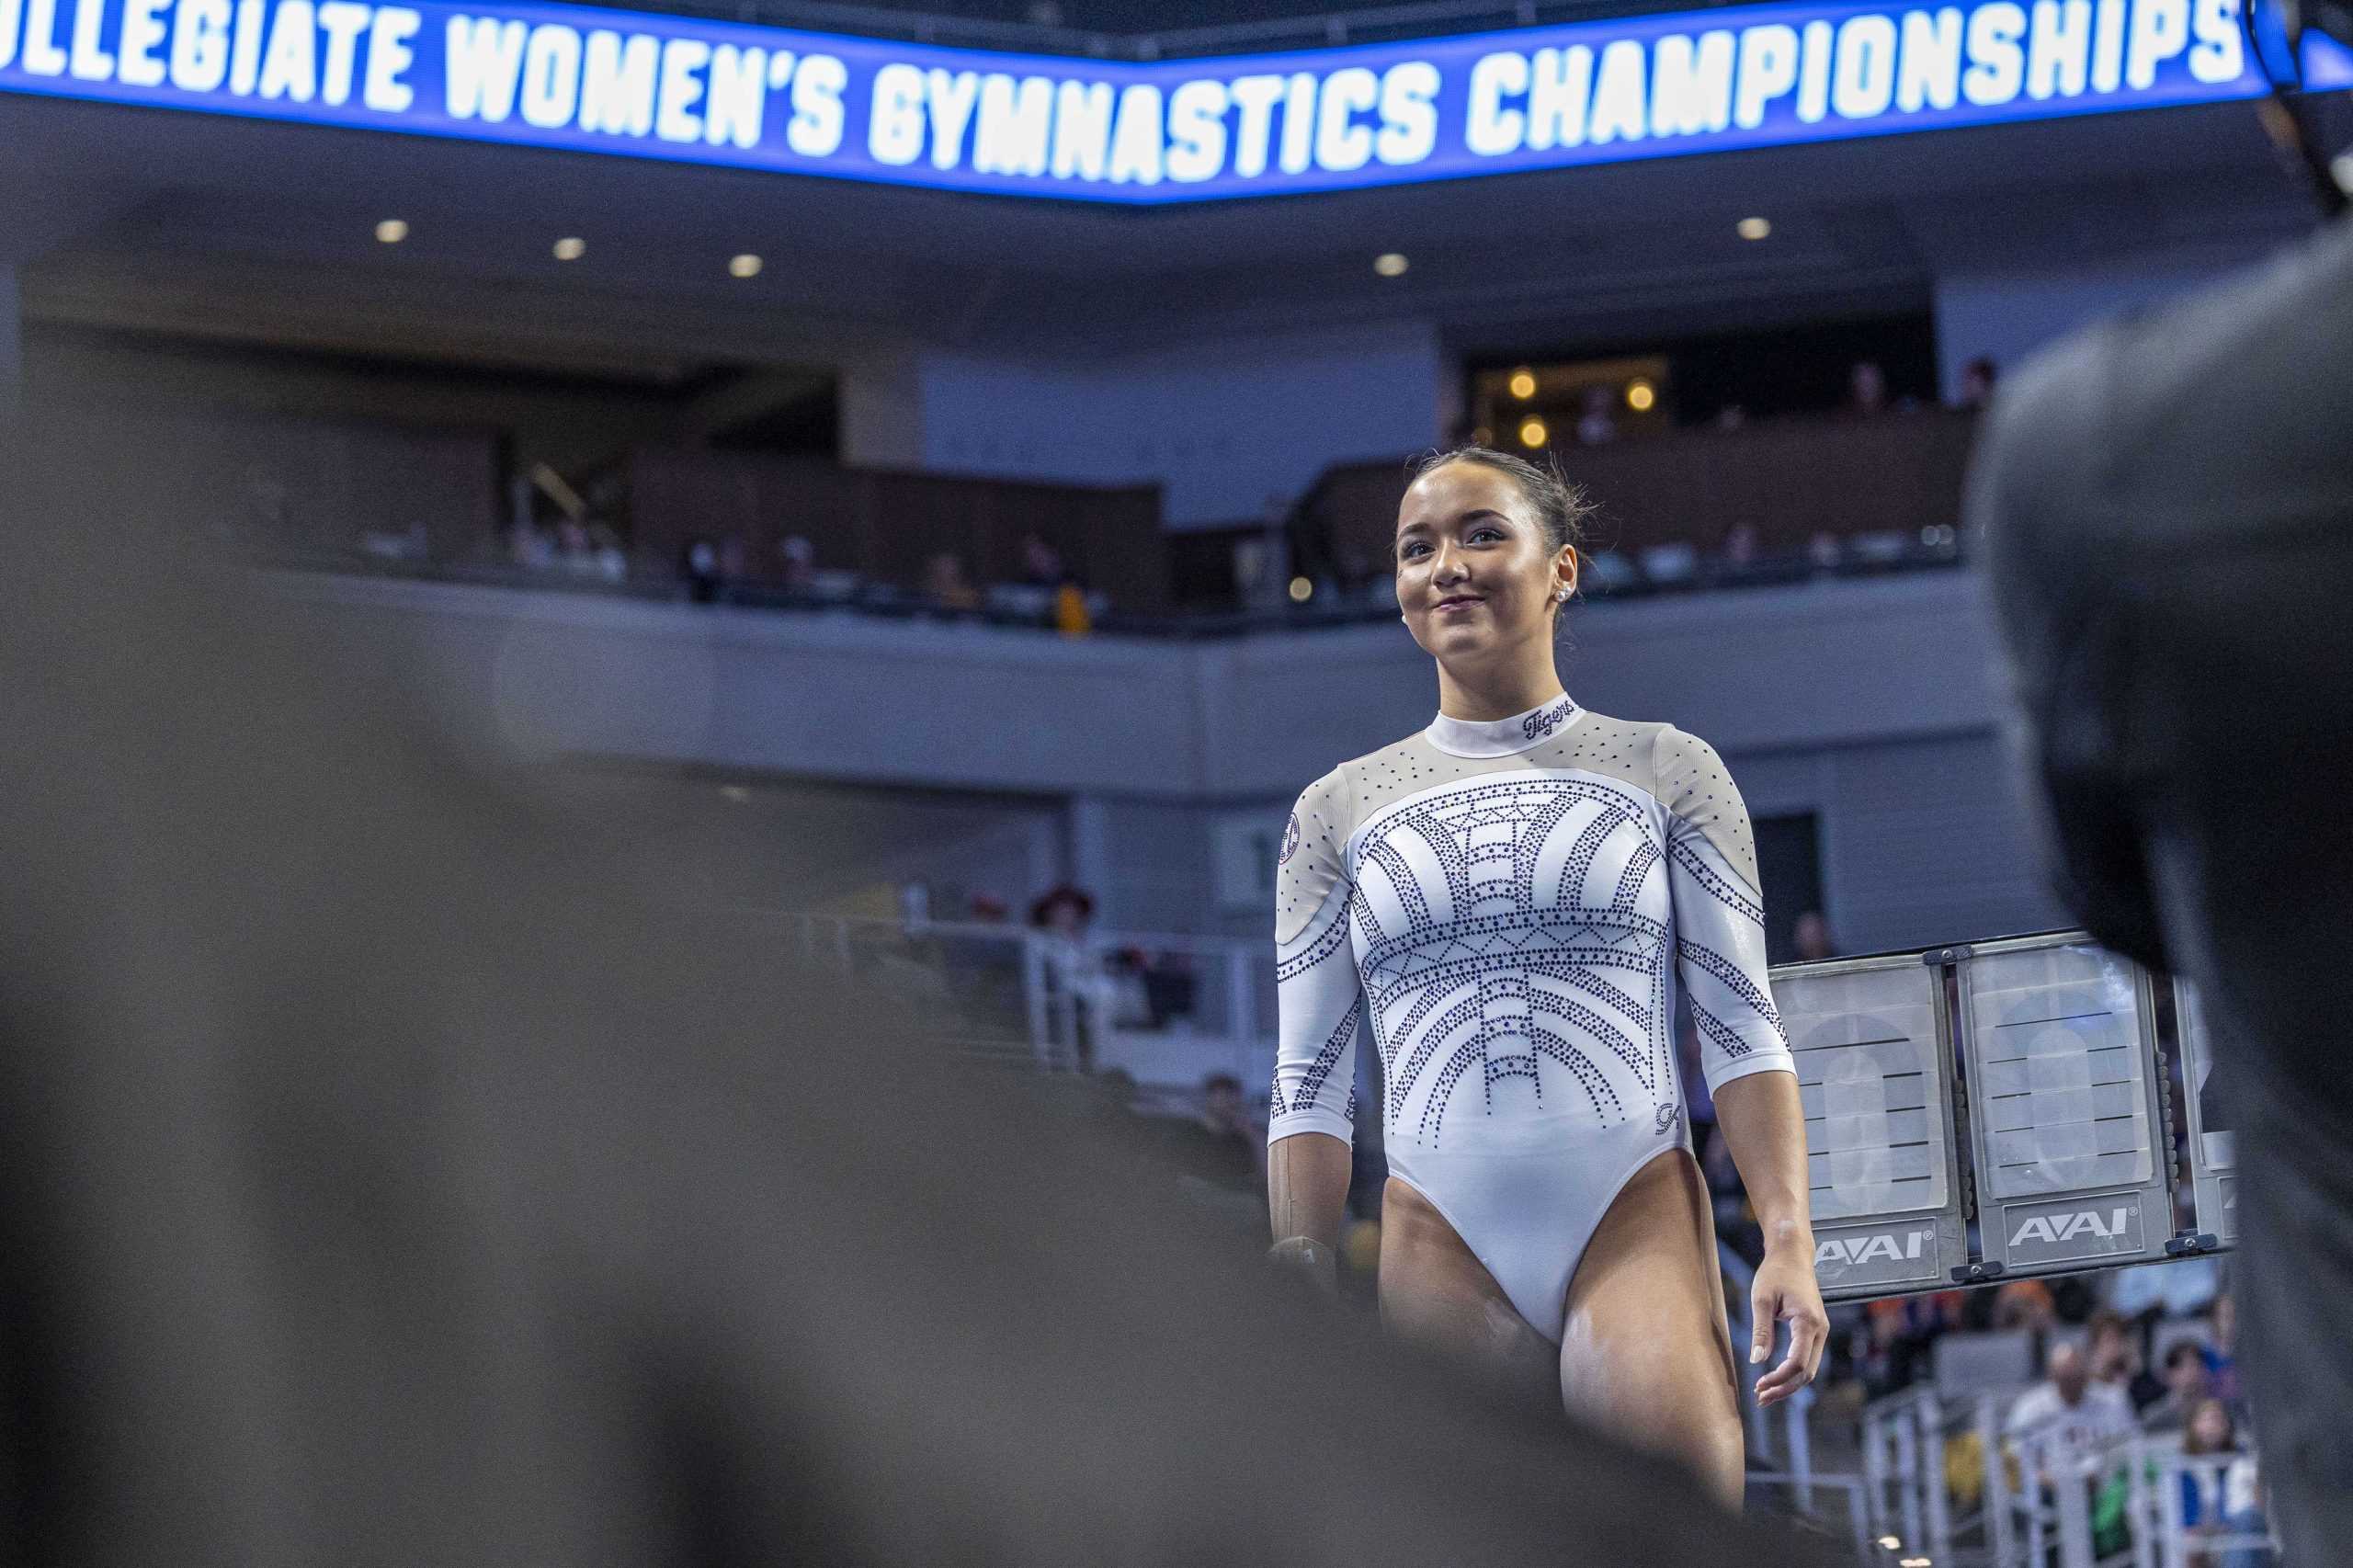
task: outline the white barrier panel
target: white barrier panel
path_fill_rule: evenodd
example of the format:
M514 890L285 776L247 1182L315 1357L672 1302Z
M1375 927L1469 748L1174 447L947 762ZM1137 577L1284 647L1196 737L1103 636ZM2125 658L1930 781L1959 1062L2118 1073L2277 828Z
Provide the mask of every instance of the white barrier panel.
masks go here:
M1963 1046L1969 1081L1984 1274L2052 1271L2162 1258L2173 1235L2169 1153L2150 979L2140 968L2074 934L1985 943L1961 951L1958 961Z
M1785 967L1770 977L1795 1060L1806 1127L1818 1280L1827 1300L1940 1286L1967 1258L1962 1191L1952 1130L1952 1056L1942 973L1915 954Z

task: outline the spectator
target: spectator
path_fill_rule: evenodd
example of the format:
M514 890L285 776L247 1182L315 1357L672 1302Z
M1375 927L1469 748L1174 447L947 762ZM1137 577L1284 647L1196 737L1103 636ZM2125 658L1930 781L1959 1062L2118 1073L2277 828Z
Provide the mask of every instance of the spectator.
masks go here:
M618 534L610 525L600 521L589 525L588 536L597 574L610 582L619 583L625 581L628 574L628 559Z
M2046 1358L2046 1380L2027 1391L2014 1403L2004 1424L2004 1434L2019 1451L2021 1460L2048 1484L2076 1461L2094 1457L2109 1443L2132 1434L2135 1429L2130 1402L2120 1389L2093 1381L2083 1349L2071 1343L2054 1346Z
M1095 902L1090 894L1069 882L1054 886L1032 903L1029 921L1033 927L1075 940L1084 938L1095 910Z
M1075 578L1066 574L1055 591L1053 602L1053 617L1055 629L1066 636L1078 637L1088 635L1093 631L1093 619L1085 591Z
M2242 1397L2235 1343L2236 1309L2234 1296L2227 1291L2216 1297L2211 1312L2211 1338L2201 1352L2213 1396L2237 1407Z
M1048 1043L1049 1051L1084 1073L1092 1069L1096 1037L1108 1005L1102 970L1085 941L1096 904L1091 895L1070 883L1057 884L1032 903L1029 924L1047 937L1041 958L1051 1039ZM1066 1017L1074 1031L1068 1039L1062 1038ZM1067 1011L1060 1003L1065 995L1072 1000Z
M1970 410L1982 410L1990 404L1997 378L1996 364L1991 358L1981 355L1967 361L1961 369L1959 389L1959 407Z
M2155 1435L2184 1431L2189 1415L2197 1406L2211 1398L2211 1384L2206 1369L2202 1347L2192 1340L2177 1340L2165 1354L2163 1368L2164 1393L2141 1414L2143 1429Z
M719 551L709 539L699 537L689 541L683 553L682 573L688 584L690 601L699 604L710 604L717 598L721 582Z
M1886 412L1889 403L1887 383L1883 369L1875 360L1856 361L1850 369L1846 410L1848 414L1862 416L1872 416Z
M1026 585L1050 589L1059 588L1070 577L1062 554L1040 535L1034 532L1025 535L1021 542L1022 571L1018 581Z
M2185 1465L2180 1477L2183 1524L2192 1538L2264 1534L2268 1529L2261 1511L2256 1460L2239 1449L2234 1418L2228 1405L2220 1399L2207 1398L2190 1411L2181 1449L2186 1459L2210 1461ZM2264 1562L2269 1554L2258 1548L2229 1551L2221 1559L2230 1568ZM2193 1551L2188 1557L2193 1568L2212 1568L2214 1553Z
M553 564L556 558L553 544L547 535L527 517L520 517L510 526L510 558L514 564L530 570L540 570Z
M1837 956L1837 948L1824 916L1820 911L1809 909L1800 914L1794 925L1793 943L1798 961L1808 962L1824 960Z
M2057 1323L2056 1303L2050 1287L2040 1279L2027 1278L2007 1282L1995 1291L1993 1327L2005 1331L2028 1330L2039 1335L2046 1333Z
M1197 981L1190 955L1184 952L1137 953L1135 966L1145 998L1148 1026L1156 1029L1168 1027L1173 1022L1189 1024L1195 1008Z
M586 526L577 517L566 517L557 524L556 538L561 564L564 570L578 575L597 574L601 569Z
M1753 522L1742 521L1733 524L1725 531L1720 550L1721 558L1729 567L1741 568L1754 564L1761 553L1761 535Z
M1583 413L1575 426L1576 438L1581 445L1604 444L1617 438L1619 429L1614 415L1617 392L1612 387L1602 384L1587 386L1582 400Z
M1265 1155L1264 1133L1249 1115L1240 1081L1228 1074L1215 1073L1203 1079L1201 1116L1176 1123L1170 1129L1168 1148L1179 1170L1214 1187L1254 1194L1263 1189Z
M942 551L930 556L925 574L925 592L934 604L944 609L961 612L977 610L982 603L980 592L968 577L961 556L951 551Z
M2111 1307L2097 1308L2090 1316L2087 1357L2093 1381L2122 1390L2137 1413L2156 1403L2165 1392L2165 1383L2146 1369L2139 1346L2134 1341L2130 1322Z
M778 582L788 591L801 592L810 589L814 571L813 546L807 537L796 533L781 537L777 546L778 562Z

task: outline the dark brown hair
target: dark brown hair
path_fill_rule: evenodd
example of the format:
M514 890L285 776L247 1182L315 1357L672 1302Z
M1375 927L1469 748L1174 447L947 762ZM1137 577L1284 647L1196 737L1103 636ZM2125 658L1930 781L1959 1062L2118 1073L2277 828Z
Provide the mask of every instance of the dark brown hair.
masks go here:
M1474 462L1502 472L1516 483L1530 507L1552 552L1570 548L1579 567L1580 587L1586 558L1584 547L1587 523L1597 509L1582 488L1567 481L1552 453L1547 452L1542 465L1474 443L1431 452L1415 462L1408 483L1416 482L1436 470L1455 462Z

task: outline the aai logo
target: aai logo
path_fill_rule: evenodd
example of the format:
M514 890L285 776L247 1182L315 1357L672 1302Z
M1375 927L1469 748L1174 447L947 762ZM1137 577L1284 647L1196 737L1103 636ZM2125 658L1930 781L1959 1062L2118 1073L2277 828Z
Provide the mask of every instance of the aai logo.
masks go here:
M2130 1217L2129 1207L2117 1207L2104 1216L2097 1210L2082 1210L2053 1215L2037 1215L2027 1218L2010 1237L2008 1245L2015 1248L2030 1242L2055 1244L2088 1237L2106 1241L2121 1239L2127 1235Z
M1924 1244L1933 1237L1933 1231L1915 1228L1906 1232L1881 1232L1847 1236L1831 1236L1819 1241L1815 1263L1818 1269L1824 1267L1850 1267L1871 1262L1915 1263L1922 1259Z

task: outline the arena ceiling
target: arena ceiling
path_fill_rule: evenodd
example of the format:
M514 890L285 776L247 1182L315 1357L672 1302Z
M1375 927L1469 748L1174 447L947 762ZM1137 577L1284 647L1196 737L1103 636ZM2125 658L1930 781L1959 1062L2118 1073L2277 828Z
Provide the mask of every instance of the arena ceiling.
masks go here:
M2067 269L2117 256L2244 256L2309 226L2312 216L2245 105L2222 105L1161 210L1098 209L0 96L0 265L18 264L28 318L265 343L432 352L437 345L532 364L655 353L686 361L834 365L915 342L996 352L1115 353L1156 340L1404 319L1431 321L1469 353L1608 342L1848 312L1925 307L1939 273ZM1770 217L1771 239L1745 243L1733 225L1751 214ZM548 247L563 234L587 238L585 256L559 264ZM377 244L374 224L394 215L410 226L400 245ZM748 251L764 261L756 278L730 277L726 259ZM1372 258L1393 251L1411 259L1403 277L1378 276Z

